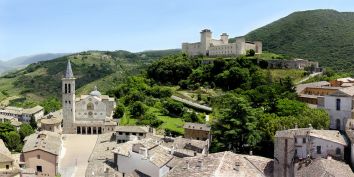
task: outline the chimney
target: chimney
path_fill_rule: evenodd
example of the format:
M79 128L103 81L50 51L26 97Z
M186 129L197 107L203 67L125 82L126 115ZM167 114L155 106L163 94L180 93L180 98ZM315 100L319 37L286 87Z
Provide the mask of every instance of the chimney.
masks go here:
M295 129L298 129L298 125L299 124L295 123Z
M312 124L309 124L309 128L312 129L313 129Z
M253 151L251 149L249 152L250 157L251 156L253 155Z
M186 162L186 166L188 170L190 168L188 159Z
M144 148L144 156L147 160L148 156L148 149L146 148Z
M238 161L236 161L235 164L234 170L237 171L239 171L240 166L240 162Z

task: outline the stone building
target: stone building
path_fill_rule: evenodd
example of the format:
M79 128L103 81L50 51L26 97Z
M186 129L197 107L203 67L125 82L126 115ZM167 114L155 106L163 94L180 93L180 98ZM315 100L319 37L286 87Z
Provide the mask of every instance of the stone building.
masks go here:
M55 177L58 173L58 168L59 156L61 151L61 147L62 141L60 135L56 133L47 131L41 131L28 136L24 139L25 143L22 152L21 156L21 160L24 162L27 169L34 169L38 177L39 176L48 176Z
M12 107L11 106L7 107L0 109L0 115L16 118L20 121L23 122L29 122L32 116L34 117L36 121L37 121L44 116L44 108L40 106L36 106L32 108L26 109L16 107Z
M123 143L128 141L139 140L146 138L147 133L151 132L150 131L150 127L144 126L119 126L115 128L116 134L116 139L117 143Z
M161 177L166 175L181 159L185 157L189 157L200 156L208 153L208 145L207 141L193 140L183 138L179 137L175 138L164 138L156 136L151 136L140 140L129 141L125 143L118 144L116 150L113 150L114 156L114 164L116 164L116 168L119 172L123 173L123 176L130 175L137 173L147 176Z
M350 87L347 87L341 88L330 94L324 96L323 99L323 103L322 105L318 105L319 108L323 108L327 110L330 116L330 127L331 129L344 130L348 120L353 118L353 111L354 107L353 103L354 91L354 86Z
M207 56L234 56L245 55L247 50L253 49L257 53L262 53L262 42L258 41L252 42L246 42L245 37L237 37L234 43L229 43L229 36L225 33L221 34L220 39L213 39L211 30L205 29L200 32L201 36L200 42L192 43L182 43L182 51L191 56L196 56L200 55Z
M186 176L193 177L243 177L273 177L273 160L264 157L247 155L236 154L230 151L226 151L222 152L210 154L204 156L183 158L183 160L179 161L175 167L168 173L167 177L182 177Z
M60 117L55 117L55 116L50 114L50 115L47 116L41 119L40 120L40 129L42 130L49 131L61 134L62 132L61 124L62 122L62 118Z
M115 99L107 95L103 95L98 91L96 86L94 89L89 95L83 95L77 98L75 94L75 78L72 70L70 61L68 61L67 67L64 78L62 78L62 90L63 124L63 133L68 134L100 134L106 132L112 132L118 123L113 121L113 112L116 105Z
M11 153L5 145L2 139L0 139L0 176L11 176L19 172L18 169L15 164L15 161L12 156Z
M343 162L337 161L330 158L325 159L321 158L323 159L317 159L296 163L295 172L295 177L354 177L354 174L349 165L348 165Z
M330 156L338 160L344 160L344 148L348 146L344 136L339 132L335 130L315 130L312 128L295 128L297 129L292 129L280 131L276 131L274 146L274 177L293 177L295 170L295 162L309 159L322 158L326 158Z
M184 138L190 139L203 140L203 141L207 140L211 141L211 135L210 130L211 130L210 126L209 126L205 124L193 123L188 122L183 126L184 130Z

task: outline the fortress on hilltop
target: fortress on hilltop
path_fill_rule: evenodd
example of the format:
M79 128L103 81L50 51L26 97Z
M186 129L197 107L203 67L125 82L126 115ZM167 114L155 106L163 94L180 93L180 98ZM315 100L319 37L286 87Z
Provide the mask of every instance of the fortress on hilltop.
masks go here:
M262 42L258 41L250 42L246 41L244 37L236 37L235 42L229 44L229 37L226 33L222 33L220 39L213 39L211 30L205 29L200 32L201 36L200 42L192 43L182 43L182 51L190 56L196 56L200 55L207 56L234 56L245 55L247 50L253 49L257 54L262 53Z

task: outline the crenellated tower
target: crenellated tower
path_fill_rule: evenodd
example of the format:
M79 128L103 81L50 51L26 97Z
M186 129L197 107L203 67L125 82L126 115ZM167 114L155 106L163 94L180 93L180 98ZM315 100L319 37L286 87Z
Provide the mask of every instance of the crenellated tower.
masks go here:
M76 78L74 77L70 61L68 60L66 71L63 78L62 79L62 98L63 118L63 133L66 134L70 134L75 133L75 128L73 125L75 121L75 80Z

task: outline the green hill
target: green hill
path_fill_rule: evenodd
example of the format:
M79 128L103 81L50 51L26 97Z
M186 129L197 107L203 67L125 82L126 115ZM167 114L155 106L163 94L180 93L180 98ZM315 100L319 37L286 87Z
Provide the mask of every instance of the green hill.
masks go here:
M263 50L295 57L303 58L315 61L319 61L322 66L331 67L337 71L341 71L350 72L354 66L354 12L339 12L332 10L312 10L308 11L296 12L289 15L265 26L255 30L246 35L246 40L259 40L263 41Z
M163 50L161 51L149 51L137 53L133 53L126 51L116 51L112 52L104 51L91 51L74 54L47 61L43 61L31 64L25 68L5 75L0 78L0 101L3 104L7 104L9 100L13 100L21 102L25 101L39 103L48 98L53 96L60 99L61 79L65 71L67 60L71 61L75 77L77 78L76 82L77 94L86 94L93 89L96 84L100 91L104 93L116 84L120 82L129 75L133 75L141 72L144 67L148 64L164 55L173 54L180 52L180 50Z

